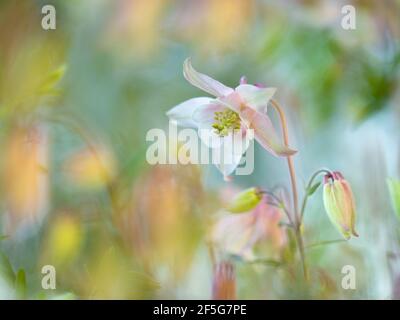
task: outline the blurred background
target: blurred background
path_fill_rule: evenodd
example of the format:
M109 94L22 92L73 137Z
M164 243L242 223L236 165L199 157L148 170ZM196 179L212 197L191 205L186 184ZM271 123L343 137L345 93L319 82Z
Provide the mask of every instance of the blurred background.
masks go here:
M289 180L284 160L273 157L255 145L255 172L248 176L238 176L228 184L213 165L148 165L146 161L146 132L153 128L168 129L168 121L165 112L182 101L204 94L184 80L181 63L190 56L195 68L233 88L244 74L252 84L258 82L277 88L276 99L284 106L289 122L291 145L300 152L295 157L300 193L314 171L322 167L341 171L352 186L357 205L359 238L344 243L323 210L321 187L311 198L306 211L304 232L307 260L310 266L311 282L304 284L290 265L290 241L256 251L256 260L249 261L238 257L228 259L235 271L229 278L236 288L236 297L244 299L400 299L400 222L396 216L389 190L386 179L400 180L400 89L400 0L364 1L163 0L10 1L0 0L0 299L208 299L212 297L212 283L219 278L214 273L208 245L210 225L217 218L227 193L252 186L289 188ZM356 30L343 30L341 7L347 3L356 7ZM56 7L56 30L43 30L41 10L46 3ZM356 290L344 290L341 285L344 265L353 265L356 271ZM56 290L44 290L41 286L45 264L56 267ZM268 235L273 238L282 231Z

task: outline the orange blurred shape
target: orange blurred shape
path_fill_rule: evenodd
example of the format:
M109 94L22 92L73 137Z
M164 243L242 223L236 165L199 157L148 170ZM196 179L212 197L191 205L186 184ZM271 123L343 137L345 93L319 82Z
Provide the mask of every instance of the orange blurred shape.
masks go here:
M64 165L65 172L71 180L72 182L81 187L88 188L98 188L103 186L112 180L115 175L115 162L114 158L109 150L103 146L93 146L84 148L71 155L66 161Z
M118 50L119 53L124 53L130 56L133 54L142 58L146 58L157 50L160 39L160 23L163 10L168 1L164 0L123 0L117 2L115 11L105 36L106 44L115 49L115 45L122 46L125 50Z
M236 276L234 267L232 263L227 261L222 261L215 266L214 271L213 281L212 288L212 299L217 300L232 300L236 299Z
M49 193L48 186L48 138L47 133L44 127L37 125L13 127L7 140L3 156L4 157L3 174L3 186L8 210L8 214L11 232L21 223L26 223L39 222L47 210Z
M188 40L195 39L195 45L199 46L204 51L221 50L237 48L239 44L244 44L243 37L247 30L252 17L254 0L208 0L200 1L192 0L184 3L179 17L177 17L179 29L177 30L180 35Z
M204 221L204 212L199 211L203 203L203 198L200 173L197 167L192 165L161 165L152 167L150 171L137 181L134 189L131 207L119 217L118 224L127 242L132 244L135 252L140 254L142 259L147 262L149 266L156 268L163 268L168 271L168 275L175 279L182 277L189 266L199 242L202 228L201 222Z

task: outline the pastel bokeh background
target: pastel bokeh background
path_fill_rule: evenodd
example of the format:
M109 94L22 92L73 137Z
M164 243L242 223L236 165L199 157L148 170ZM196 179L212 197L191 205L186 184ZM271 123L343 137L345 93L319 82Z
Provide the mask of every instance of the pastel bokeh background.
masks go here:
M0 5L0 189L0 298L60 299L144 299L167 298L172 299L211 298L213 271L207 246L209 230L228 193L251 186L290 187L284 160L273 157L255 146L255 170L252 175L236 177L228 184L213 166L177 165L150 166L146 161L146 132L153 128L168 129L167 111L178 103L202 94L183 79L182 62L189 56L196 68L234 88L243 74L252 83L259 82L278 88L275 98L284 106L289 122L291 144L299 151L295 158L300 191L314 171L324 166L341 171L352 185L357 205L359 238L344 242L329 222L322 206L322 191L318 190L310 200L305 219L306 256L310 266L311 282L306 284L295 275L296 264L289 269L283 262L291 252L268 246L257 252L259 259L250 262L237 257L230 260L235 268L236 297L244 299L383 299L400 298L400 222L396 217L387 186L386 178L400 179L400 89L400 1L368 1L156 0L16 1L1 0ZM43 30L41 9L44 4L53 4L57 11L57 30ZM356 30L343 30L341 7L351 3L356 9ZM54 265L57 271L57 289L42 290L43 265ZM341 286L344 265L353 265L357 273L356 290L344 290Z

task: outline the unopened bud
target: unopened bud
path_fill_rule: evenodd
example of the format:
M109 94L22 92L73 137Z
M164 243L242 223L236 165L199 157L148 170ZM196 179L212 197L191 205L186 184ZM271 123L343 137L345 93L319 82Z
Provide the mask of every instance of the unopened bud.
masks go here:
M261 193L259 188L257 188L253 187L245 190L236 195L233 200L229 203L226 209L231 212L234 213L240 213L249 211L257 206L261 200L262 196L262 193Z
M340 172L333 172L324 176L324 188L323 197L325 209L331 221L342 234L347 241L352 235L357 237L358 235L355 230L355 222L356 214L354 198L349 183L345 180Z

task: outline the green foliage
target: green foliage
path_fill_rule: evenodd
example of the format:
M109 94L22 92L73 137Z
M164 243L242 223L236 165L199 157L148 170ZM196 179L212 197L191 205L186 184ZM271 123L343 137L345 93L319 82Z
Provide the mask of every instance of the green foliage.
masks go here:
M15 281L15 287L16 295L18 299L26 299L27 295L26 275L24 270L23 269L19 269L21 270L18 270Z
M395 213L398 219L400 219L400 180L392 178L387 178L387 183L391 199L391 202Z
M316 183L306 190L307 195L309 196L313 195L321 184L321 182L316 182Z
M14 284L16 277L11 264L8 258L4 253L0 252L0 276L4 278L9 284Z

